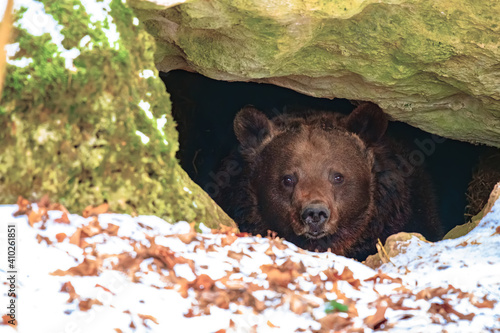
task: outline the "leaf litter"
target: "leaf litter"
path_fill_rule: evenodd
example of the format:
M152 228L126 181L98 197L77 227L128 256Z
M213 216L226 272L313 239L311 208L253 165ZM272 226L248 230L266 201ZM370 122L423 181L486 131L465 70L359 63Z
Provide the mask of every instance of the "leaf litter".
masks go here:
M69 325L77 325L81 332L104 331L129 332L337 332L409 331L442 332L492 332L500 330L500 276L492 270L500 261L500 235L494 234L500 223L500 204L496 205L484 225L461 239L445 241L433 244L411 238L405 255L399 255L376 271L356 261L329 253L316 253L305 251L272 235L268 237L252 236L227 227L213 231L201 225L202 233L196 232L193 224L182 222L171 225L154 216L135 217L109 213L106 204L86 208L81 216L69 213L62 205L51 203L47 196L34 205L20 197L17 205L0 205L0 215L5 222L14 222L18 225L19 245L19 292L23 296L23 319L19 324L19 331L60 331ZM483 253L482 259L478 260L476 252ZM47 316L51 318L50 324L43 320ZM473 253L467 257L467 248ZM455 255L451 251L463 251Z

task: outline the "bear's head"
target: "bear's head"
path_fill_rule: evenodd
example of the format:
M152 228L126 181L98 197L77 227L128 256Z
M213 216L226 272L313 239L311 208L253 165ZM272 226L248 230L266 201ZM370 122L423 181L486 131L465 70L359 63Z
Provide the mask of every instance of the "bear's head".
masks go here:
M373 149L385 134L388 122L387 117L377 105L366 103L356 108L348 117L332 112L312 112L299 115L282 115L270 120L263 113L252 107L246 107L237 114L234 123L235 134L241 145L240 152L247 164L249 189L255 202L251 203L256 211L252 218L261 219L255 222L306 249L324 251L330 247L334 252L341 254L366 230L366 224L376 208L373 203L374 180L375 176L373 171L374 159Z

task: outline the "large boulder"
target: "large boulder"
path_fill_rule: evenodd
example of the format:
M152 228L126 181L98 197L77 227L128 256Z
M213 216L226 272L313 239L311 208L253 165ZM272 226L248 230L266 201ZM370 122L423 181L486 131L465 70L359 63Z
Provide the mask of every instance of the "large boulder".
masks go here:
M403 121L433 133L450 138L500 147L500 23L500 1L479 1L387 0L329 1L215 0L169 1L156 0L162 7L142 2L134 2L138 15L158 42L155 63L160 70L167 71L180 68L201 73L215 79L266 82L290 88L312 96L331 98L335 97L376 102L395 119Z
M141 214L154 214L172 222L181 220L202 222L216 228L220 223L235 225L197 185L193 183L179 165L175 157L179 145L168 95L153 62L155 47L153 38L145 31L132 10L123 1L59 1L47 0L40 2L24 0L17 3L24 6L17 14L12 43L7 46L8 60L6 80L0 104L0 203L14 203L19 195L35 199L47 194L73 211L80 211L88 205L108 202L111 211Z

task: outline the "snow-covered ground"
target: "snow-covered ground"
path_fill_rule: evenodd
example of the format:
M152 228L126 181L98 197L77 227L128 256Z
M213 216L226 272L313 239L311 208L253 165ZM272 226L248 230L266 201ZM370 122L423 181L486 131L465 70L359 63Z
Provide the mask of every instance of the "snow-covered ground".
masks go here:
M19 321L17 332L199 332L326 332L335 330L345 332L370 332L374 330L387 330L391 332L500 332L500 202L497 202L480 226L464 237L432 244L412 238L405 253L394 258L377 272L358 262L329 253L310 253L282 240L237 235L231 230L212 231L204 227L202 233L197 233L185 221L172 226L157 217L102 214L85 218L78 215L65 215L64 211L50 210L45 222L35 222L43 218L43 210L34 205L28 215L12 216L19 209L17 205L0 205L0 315L7 314L10 269L7 254L7 226L15 224L17 228L16 262L17 282L16 317ZM0 326L0 332L16 332L7 322L11 318L4 316L4 324Z

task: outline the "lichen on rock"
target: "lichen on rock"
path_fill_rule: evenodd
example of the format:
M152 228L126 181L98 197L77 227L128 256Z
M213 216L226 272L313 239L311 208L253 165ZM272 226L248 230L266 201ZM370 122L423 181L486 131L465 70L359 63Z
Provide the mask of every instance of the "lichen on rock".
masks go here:
M185 173L175 159L178 143L169 97L154 65L153 59L155 47L154 40L143 28L130 7L120 0L93 1L81 0L65 1L45 0L41 2L27 1L21 2L25 7L17 12L13 42L8 47L9 57L5 85L0 103L0 184L0 202L15 202L18 195L37 199L46 193L72 210L80 210L87 205L108 201L111 211L143 214L155 214L171 222L182 220L203 222L211 226L233 223Z

